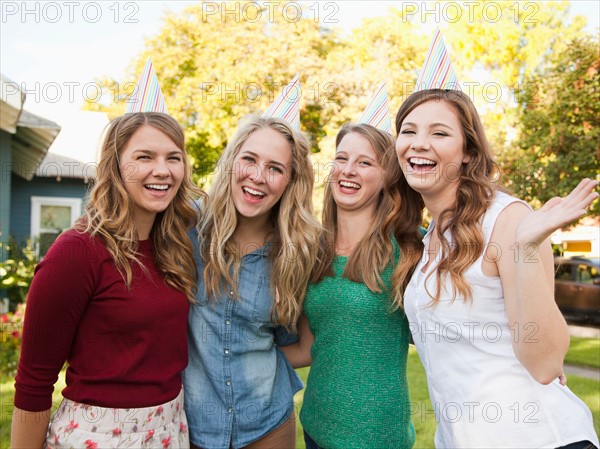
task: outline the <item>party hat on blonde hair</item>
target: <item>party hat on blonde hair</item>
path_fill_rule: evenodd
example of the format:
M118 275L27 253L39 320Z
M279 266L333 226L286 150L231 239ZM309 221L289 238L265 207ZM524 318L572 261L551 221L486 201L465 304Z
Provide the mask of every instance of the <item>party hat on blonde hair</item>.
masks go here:
M299 79L299 75L297 73L292 81L284 87L281 93L263 114L262 118L268 118L272 117L281 119L292 125L295 129L300 130L299 103L301 92Z
M440 31L437 27L435 33L417 82L416 91L431 89L437 89L460 90L460 86L456 75L452 66L449 54Z
M362 123L370 125L382 131L392 134L391 122L389 110L389 99L386 87L386 83L384 80L380 85L358 121L358 123Z
M151 60L148 59L136 85L132 96L129 101L126 112L128 113L147 112L155 112L168 113L164 98L155 72Z

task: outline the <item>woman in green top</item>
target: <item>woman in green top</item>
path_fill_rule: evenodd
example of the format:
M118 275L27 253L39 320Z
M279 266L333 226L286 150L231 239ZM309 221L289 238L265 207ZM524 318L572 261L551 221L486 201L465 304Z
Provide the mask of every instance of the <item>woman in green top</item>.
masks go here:
M365 124L354 125L348 124L342 127L336 139L335 161L325 190L322 233L318 257L305 299L304 315L299 325L300 340L297 344L281 348L294 367L306 366L312 363L300 416L304 428L307 448L345 449L370 447L375 449L412 448L414 441L414 429L410 421L410 402L406 377L406 366L409 338L408 324L404 312L392 306L391 277L399 257L398 246L394 237L393 215L400 203L398 191L400 169L394 157L394 142L391 135Z

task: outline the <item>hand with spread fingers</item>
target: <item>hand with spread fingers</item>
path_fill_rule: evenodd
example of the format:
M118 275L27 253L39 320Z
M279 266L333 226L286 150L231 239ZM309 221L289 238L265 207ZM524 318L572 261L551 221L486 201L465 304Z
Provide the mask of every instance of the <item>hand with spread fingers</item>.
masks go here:
M600 195L594 191L599 183L586 177L564 198L556 197L551 199L545 203L543 207L524 218L517 229L516 236L516 241L521 244L525 245L531 243L538 245L542 243L554 231L580 218L586 214L588 206Z

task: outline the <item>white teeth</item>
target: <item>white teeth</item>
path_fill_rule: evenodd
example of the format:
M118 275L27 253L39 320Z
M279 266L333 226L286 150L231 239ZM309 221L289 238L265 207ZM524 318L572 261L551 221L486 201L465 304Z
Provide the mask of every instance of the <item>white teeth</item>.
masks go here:
M262 192L252 189L248 187L243 187L244 191L246 191L246 192L256 196L264 196L266 195Z
M145 186L147 188L155 190L159 190L163 191L168 189L169 186L167 185L150 184Z
M360 189L361 186L358 184L352 182L344 181L340 181L339 184L343 187L353 188L356 189Z
M433 161L427 159L419 158L410 158L408 162L414 165L435 165L437 164Z

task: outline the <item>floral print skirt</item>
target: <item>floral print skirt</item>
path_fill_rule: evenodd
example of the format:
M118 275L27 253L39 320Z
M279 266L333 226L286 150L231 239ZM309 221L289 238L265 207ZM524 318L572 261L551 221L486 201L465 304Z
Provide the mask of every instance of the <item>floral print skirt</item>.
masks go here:
M45 445L45 449L63 449L148 448L167 449L190 448L186 416L184 415L183 390L175 399L164 404L152 407L123 409L106 408L78 403L65 398L52 417Z

